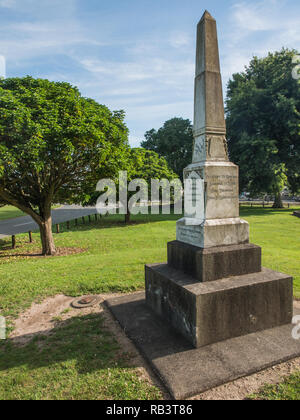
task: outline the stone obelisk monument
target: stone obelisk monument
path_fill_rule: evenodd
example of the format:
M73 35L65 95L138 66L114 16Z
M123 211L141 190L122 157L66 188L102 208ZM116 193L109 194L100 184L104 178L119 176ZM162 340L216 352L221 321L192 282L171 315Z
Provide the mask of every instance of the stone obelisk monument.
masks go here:
M168 244L168 264L146 265L146 301L148 306L167 323L183 335L196 347L202 347L213 343L290 323L293 315L293 290L291 277L261 267L261 248L249 243L249 224L239 217L239 196L238 167L229 161L226 138L226 130L220 69L216 21L206 11L198 24L197 36L193 162L184 171L184 179L191 184L191 188L185 188L185 217L177 222L177 240Z
M203 179L203 187L198 192L195 188L188 192L186 187L186 217L177 223L177 240L183 242L204 248L226 245L235 245L249 243L249 224L239 218L239 196L238 167L229 161L227 148L223 98L217 35L216 22L209 13L205 12L197 28L197 44L195 90L194 115L194 134L193 163L184 170L184 179ZM187 210L188 200L193 201L204 208L192 215Z

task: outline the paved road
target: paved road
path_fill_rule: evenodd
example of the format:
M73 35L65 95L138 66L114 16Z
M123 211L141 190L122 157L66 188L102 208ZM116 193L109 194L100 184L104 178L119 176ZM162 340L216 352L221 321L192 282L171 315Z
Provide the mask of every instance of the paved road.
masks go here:
M28 232L30 231L34 232L39 230L38 225L34 222L30 216L21 217L0 221L0 238L7 236L15 235ZM66 205L52 211L52 220L53 224L57 224L76 219L85 216L92 215L97 213L96 207L85 207L77 206L73 205L69 206Z

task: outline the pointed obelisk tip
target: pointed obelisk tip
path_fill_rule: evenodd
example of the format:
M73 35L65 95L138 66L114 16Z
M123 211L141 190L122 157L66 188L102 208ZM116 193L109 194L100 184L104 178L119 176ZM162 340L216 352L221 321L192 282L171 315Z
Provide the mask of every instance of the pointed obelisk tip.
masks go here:
M201 22L205 19L215 20L207 10L206 9L200 21Z

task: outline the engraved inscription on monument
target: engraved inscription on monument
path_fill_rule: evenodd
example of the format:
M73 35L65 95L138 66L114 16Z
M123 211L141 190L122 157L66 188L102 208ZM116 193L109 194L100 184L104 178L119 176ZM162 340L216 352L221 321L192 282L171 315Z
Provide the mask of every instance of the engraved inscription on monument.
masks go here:
M237 199L238 183L238 177L229 175L221 175L219 176L208 176L206 177L208 184L208 188L207 192L208 194L207 199L221 200L230 199L234 200Z

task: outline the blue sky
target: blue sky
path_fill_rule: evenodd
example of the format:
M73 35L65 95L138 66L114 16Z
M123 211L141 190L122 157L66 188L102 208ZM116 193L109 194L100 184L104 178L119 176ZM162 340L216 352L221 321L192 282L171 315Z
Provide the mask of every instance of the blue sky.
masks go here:
M126 121L130 131L130 144L137 147L148 129L160 127L167 119L177 116L192 119L196 26L206 8L217 19L223 80L224 87L232 73L243 70L253 55L263 56L269 51L279 50L283 46L300 50L300 0L263 0L259 1L221 0L200 1L192 0L8 0L0 0L0 74L3 69L3 56L6 61L6 77L30 75L55 80L64 80L78 86L84 96L91 97L113 109L125 109Z

